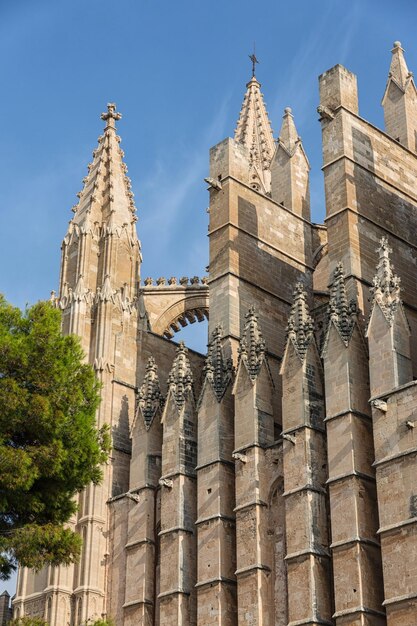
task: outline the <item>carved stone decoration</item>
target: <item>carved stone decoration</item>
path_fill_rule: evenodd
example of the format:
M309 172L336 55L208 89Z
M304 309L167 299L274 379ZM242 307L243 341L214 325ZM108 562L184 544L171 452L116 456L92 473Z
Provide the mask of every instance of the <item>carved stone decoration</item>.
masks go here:
M389 257L392 250L389 246L387 237L383 237L380 241L380 245L377 251L379 255L376 274L373 280L373 287L370 289L373 296L372 301L372 305L377 303L389 324L391 325L393 321L394 315L398 308L401 302L400 295L400 278L394 274L394 268Z
M208 352L205 365L203 372L204 379L210 383L213 389L219 403L225 392L227 387L233 376L234 370L231 358L225 359L223 353L222 342L223 330L221 325L218 325L213 332L211 338L208 348Z
M253 382L258 375L265 358L265 342L261 332L257 316L253 305L245 316L246 320L239 346L239 360L244 362L250 377Z
M145 422L146 428L149 429L158 410L162 409L164 403L164 399L160 389L158 374L158 369L154 358L151 356L147 361L145 377L138 393L138 407L141 411Z
M358 309L356 301L352 299L348 302L346 291L343 264L339 263L334 272L332 286L331 284L330 298L328 310L329 314L329 324L333 323L340 335L345 345L348 345L358 316Z
M303 284L299 282L296 286L294 293L294 300L287 326L287 338L293 345L297 353L303 361L308 347L313 338L313 329L314 331L313 321L309 313L307 302L307 295Z
M177 354L174 360L168 379L168 389L172 394L178 409L181 410L185 403L188 396L193 394L193 378L188 356L188 350L185 346L184 342L180 342L176 350Z
M265 175L265 171L270 167L271 160L275 149L275 145L271 125L260 88L261 86L254 76L247 84L247 90L245 95L235 133L235 141L245 146L249 154L250 176L250 185L258 190L269 191L269 186L268 181Z
M108 302L112 301L114 304L115 298L115 292L112 288L111 283L110 276L108 273L105 277L103 284L101 288L97 288L96 298L96 302Z

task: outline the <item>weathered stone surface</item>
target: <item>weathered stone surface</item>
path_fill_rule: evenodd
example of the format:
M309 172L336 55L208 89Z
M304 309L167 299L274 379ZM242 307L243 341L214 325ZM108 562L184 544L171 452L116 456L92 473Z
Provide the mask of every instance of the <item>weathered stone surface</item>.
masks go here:
M339 64L321 75L319 115L322 128L326 217L324 226L310 223L309 164L290 109L286 108L276 145L257 78L249 80L234 139L225 139L210 150L209 193L209 277L147 278L140 284L141 257L132 191L114 123L121 117L112 103L103 117L106 123L62 246L60 290L50 298L63 312L63 332L78 334L104 388L97 423L110 423L114 447L101 485L88 487L79 497L79 510L71 525L84 539L80 564L36 572L20 571L14 615L44 615L52 626L78 626L101 615L112 617L118 626L414 626L417 622L417 356L417 153L417 103L415 82L406 64L401 43L395 42L384 100L385 132L359 117L356 76ZM167 340L187 324L209 318L209 343L207 357Z

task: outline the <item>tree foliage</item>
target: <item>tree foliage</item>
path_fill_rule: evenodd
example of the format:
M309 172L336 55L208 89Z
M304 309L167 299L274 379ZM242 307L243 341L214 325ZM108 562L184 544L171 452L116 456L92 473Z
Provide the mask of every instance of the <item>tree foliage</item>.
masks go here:
M99 400L100 387L91 366L83 362L83 353L78 337L61 335L61 313L46 302L40 302L22 312L5 301L0 294L0 578L7 578L18 562L24 566L39 569L47 564L67 564L78 559L81 545L80 537L65 526L77 508L74 495L91 482L98 483L102 477L101 465L106 461L109 447L109 437L107 428L96 430L95 415Z
M10 622L8 622L8 626L48 626L47 622L45 622L42 618L36 617L25 616L25 617L14 619Z
M43 618L37 617L32 617L27 616L15 619L8 623L8 626L49 626L48 623L43 620ZM109 619L98 619L93 621L89 619L84 626L114 626L113 620Z

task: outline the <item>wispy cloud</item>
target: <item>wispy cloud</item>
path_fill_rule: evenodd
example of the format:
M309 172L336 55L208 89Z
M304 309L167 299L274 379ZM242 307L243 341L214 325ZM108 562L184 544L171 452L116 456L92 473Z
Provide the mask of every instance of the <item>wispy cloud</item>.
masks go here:
M360 8L359 0L352 0L341 21L335 20L334 4L328 2L320 16L320 22L314 25L292 58L285 71L280 77L279 85L274 97L272 110L274 117L278 117L284 106L292 106L296 111L297 117L296 121L301 125L305 122L307 116L311 115L312 103L318 98L314 86L318 75L328 68L323 66L323 59L335 59L334 62L344 63L349 54L357 24L357 19Z
M207 160L208 148L224 135L230 100L230 93L221 102L214 117L201 134L200 140L194 144L191 151L184 149L176 152L174 161L171 154L157 159L155 168L151 176L140 182L141 194L145 201L147 208L141 219L141 231L147 232L155 231L158 224L163 223L164 228L158 230L158 246L161 248L167 245L172 235L172 227L182 211L187 210L190 200L203 186L203 179L207 174Z

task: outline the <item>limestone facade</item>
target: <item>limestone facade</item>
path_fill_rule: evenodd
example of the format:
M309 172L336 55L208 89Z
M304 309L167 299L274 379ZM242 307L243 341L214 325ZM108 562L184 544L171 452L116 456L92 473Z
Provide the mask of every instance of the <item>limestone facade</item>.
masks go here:
M310 222L309 164L290 109L286 107L279 136L275 141L257 77L250 79L233 139L228 137L210 150L209 277L140 279L141 249L136 233L134 201L115 124L121 117L112 103L102 116L105 124L62 246L60 289L51 299L63 311L63 332L78 334L104 388L97 421L111 425L114 447L101 484L80 494L77 516L70 522L84 540L81 562L69 568L50 568L38 573L20 570L14 614L43 615L52 626L80 626L96 616L112 617L117 626L413 626L417 625L417 308L417 90L399 41L395 43L384 99L385 131L359 117L356 77L339 64L319 77L326 215L324 225ZM209 317L208 354L203 356L171 341L174 331Z

